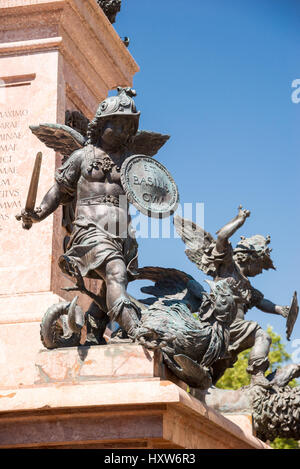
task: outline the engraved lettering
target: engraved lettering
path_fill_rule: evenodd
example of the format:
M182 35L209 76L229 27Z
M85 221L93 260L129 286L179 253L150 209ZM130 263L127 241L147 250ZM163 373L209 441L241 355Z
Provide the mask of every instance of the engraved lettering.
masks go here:
M21 203L18 199L18 201L12 201L10 202L6 201L4 202L0 202L0 209L8 209L17 208L21 208Z
M143 196L142 196L145 202L150 202L151 200L151 196L150 194L144 193Z
M12 162L12 155L8 155L10 156L0 156L0 163L8 164Z
M10 181L7 177L7 179L0 179L0 187L6 186L10 186Z
M163 200L163 197L155 194L144 193L142 196L143 200L146 202L150 202L160 204L158 205L162 204Z
M5 152L16 151L16 144L11 144L1 145L0 143L0 151Z
M20 110L10 110L2 112L0 110L0 117L1 119L8 118L24 117L28 116L29 112L28 109L22 109Z
M3 167L1 168L0 166L0 175L15 174L16 174L16 168L15 166L13 167Z
M14 158L14 154L19 150L18 143L23 138L23 133L22 129L25 123L27 128L27 118L29 114L29 109L8 109L5 111L0 111L0 220L1 224L13 218L16 210L19 210L22 206L20 198L20 192L18 188L14 188L14 181L13 177L17 175L18 171L18 166L13 164Z
M152 202L155 203L161 204L163 199L163 197L159 196L154 194L152 198Z
M17 197L19 197L19 191L15 189L10 189L8 190L0 190L0 198Z
M12 133L0 134L0 141L5 141L17 139L21 139L21 133L19 132L14 132Z
M5 130L15 128L17 128L18 124L18 122L16 121L14 122L0 122L0 129Z

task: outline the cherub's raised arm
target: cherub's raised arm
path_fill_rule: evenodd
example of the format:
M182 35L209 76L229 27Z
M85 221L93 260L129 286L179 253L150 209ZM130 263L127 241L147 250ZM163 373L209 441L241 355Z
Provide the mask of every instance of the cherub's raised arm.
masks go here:
M229 238L244 224L246 218L250 216L250 211L242 209L242 206L239 206L238 213L236 217L229 222L222 228L215 233L218 235L216 244L216 248L218 252L222 252L227 248Z

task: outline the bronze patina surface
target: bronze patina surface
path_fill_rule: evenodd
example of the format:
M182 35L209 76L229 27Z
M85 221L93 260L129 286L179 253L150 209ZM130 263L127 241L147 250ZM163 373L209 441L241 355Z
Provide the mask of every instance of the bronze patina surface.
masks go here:
M291 335L298 316L299 310L297 295L297 293L295 290L292 300L288 313L286 325L286 328L287 340L290 340Z
M203 273L213 278L207 281L211 291L206 291L192 276L176 269L156 266L138 267L138 246L131 223L128 200L143 214L158 218L169 216L175 211L179 200L177 187L167 168L152 158L170 137L158 133L138 130L140 113L134 104L135 89L118 87L118 96L108 97L100 103L93 120L89 122L77 114L72 116L69 123L80 130L59 124L41 124L31 127L32 132L44 143L64 157L60 168L56 171L54 184L43 198L40 207L34 209L37 181L36 176L25 207L16 218L23 221L23 227L29 229L33 223L42 222L61 205L71 207L67 224L70 236L59 259L59 266L75 283L66 290L83 292L93 300L86 313L77 304L77 296L70 302L60 302L49 307L41 322L41 339L45 347L50 348L100 344L107 345L103 334L109 321L117 322L120 327L110 338L110 342L133 341L159 353L167 367L180 379L191 387L203 390L211 389L228 368L233 366L240 352L250 349L247 371L251 376L251 404L256 431L263 439L271 439L279 435L299 439L299 394L287 386L290 380L299 377L299 365L293 364L277 372L268 374L271 339L258 323L246 319L247 312L255 307L262 312L279 315L287 320L287 337L290 338L298 313L298 304L295 292L291 306L275 304L253 286L250 280L266 270L275 269L271 256L270 237L257 234L247 238L242 236L236 247L232 247L230 239L244 224L251 212L239 206L237 215L217 231L215 238L201 227L177 214L174 218L175 229L186 245L186 255ZM141 299L133 298L127 291L128 283L136 280L149 280L154 284L142 287L141 291L151 296ZM98 293L90 292L85 285L85 277L98 281Z
M145 155L134 155L124 161L121 170L121 182L129 201L139 210L146 215L153 217L160 218L170 216L176 209L179 199L178 189L172 177L166 168L160 163L154 159Z

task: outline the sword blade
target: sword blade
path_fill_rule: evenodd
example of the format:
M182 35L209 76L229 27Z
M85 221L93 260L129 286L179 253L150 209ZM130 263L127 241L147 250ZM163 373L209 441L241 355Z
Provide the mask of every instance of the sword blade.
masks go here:
M25 208L26 211L30 211L34 210L37 196L38 185L40 173L42 158L42 153L38 152L36 156L35 162L32 175L30 184L27 197Z

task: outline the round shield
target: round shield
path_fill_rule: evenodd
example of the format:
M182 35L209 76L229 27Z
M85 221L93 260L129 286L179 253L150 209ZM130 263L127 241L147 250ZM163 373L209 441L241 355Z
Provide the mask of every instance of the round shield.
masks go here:
M294 292L294 293L287 317L286 328L287 340L290 340L291 335L296 321L298 316L299 310L297 295L297 292Z
M160 163L151 157L143 155L134 155L125 160L121 168L121 182L128 199L139 211L148 216L158 218L163 218L171 215L176 210L179 200L179 196L177 187L172 177L166 168Z

